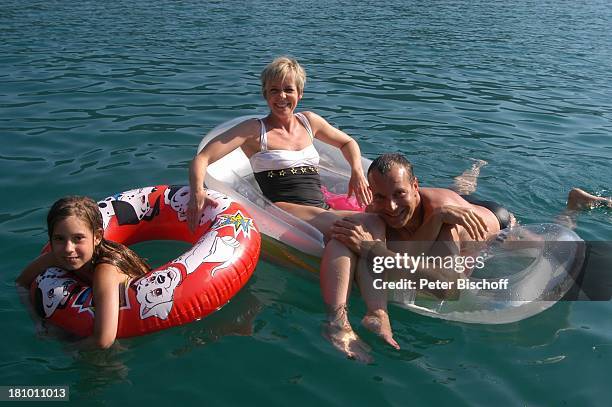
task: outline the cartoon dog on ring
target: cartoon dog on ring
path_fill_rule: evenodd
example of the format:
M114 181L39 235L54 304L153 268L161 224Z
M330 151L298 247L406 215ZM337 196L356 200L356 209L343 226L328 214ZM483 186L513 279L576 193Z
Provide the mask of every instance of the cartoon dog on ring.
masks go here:
M155 187L147 187L127 191L107 198L98 203L103 219L103 226L105 230L114 214L117 218L118 225L137 224L141 219L149 220L156 216L159 211L159 200L152 207L149 201L149 195L158 189Z
M181 271L175 267L168 267L167 269L155 271L149 276L140 280L136 286L136 297L140 305L140 316L142 320L151 316L155 316L161 319L166 319L172 308L173 304L174 292L176 288L182 280Z
M65 306L72 292L68 289L75 284L75 280L66 276L66 271L56 267L51 267L37 277L36 280L38 287L36 295L37 296L36 307L37 312L41 317L46 318L51 317L57 308Z
M178 218L181 222L186 221L187 217L186 213L188 206L190 195L190 190L189 186L170 186L164 193L164 200L165 204L170 205L177 213ZM233 201L225 195L213 190L209 189L207 191L208 197L218 203L217 207L207 206L203 211L199 224L202 225L215 219L217 215L227 210Z

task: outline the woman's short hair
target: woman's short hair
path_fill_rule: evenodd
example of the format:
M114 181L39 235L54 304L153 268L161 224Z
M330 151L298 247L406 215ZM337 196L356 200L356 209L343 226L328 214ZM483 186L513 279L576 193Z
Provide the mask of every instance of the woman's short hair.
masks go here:
M298 93L303 95L303 91L306 80L306 75L305 71L295 59L284 56L276 58L264 68L260 76L263 96L266 97L266 86L268 82L285 79L288 75L293 75Z

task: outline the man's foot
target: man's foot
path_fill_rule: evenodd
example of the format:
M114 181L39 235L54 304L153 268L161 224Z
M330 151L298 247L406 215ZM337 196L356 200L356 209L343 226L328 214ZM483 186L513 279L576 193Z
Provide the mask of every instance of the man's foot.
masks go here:
M454 184L452 189L456 192L461 195L469 195L476 191L477 187L477 180L480 174L480 168L488 164L485 160L475 159L470 169L467 170L460 175L454 178Z
M574 188L568 193L567 209L575 211L583 209L593 208L599 206L606 206L612 209L612 198L600 197L590 194L585 191L578 188Z
M360 362L368 364L373 362L373 358L368 354L371 350L369 346L359 338L350 326L338 326L332 323L326 323L323 330L323 336L337 349L349 358L354 359Z
M389 318L387 312L383 310L376 310L374 311L369 311L362 320L362 325L367 329L379 336L387 343L398 351L400 348L399 344L394 340Z
M517 226L518 224L518 222L514 214L510 213L510 219L509 228L513 228Z

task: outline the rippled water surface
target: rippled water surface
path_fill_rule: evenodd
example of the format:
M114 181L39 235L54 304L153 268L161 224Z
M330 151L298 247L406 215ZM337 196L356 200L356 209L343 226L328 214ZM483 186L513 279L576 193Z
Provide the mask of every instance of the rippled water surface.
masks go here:
M607 1L526 1L506 2L454 1L330 2L183 2L3 1L0 7L0 135L0 188L5 196L0 209L0 251L3 259L0 316L5 333L0 362L0 384L70 385L72 402L117 406L130 398L154 405L181 402L204 405L369 404L392 405L451 403L458 405L608 405L612 340L609 303L560 303L544 313L520 323L499 326L475 326L430 319L394 308L390 309L402 351L392 351L360 330L373 349L374 365L362 365L339 356L319 334L324 315L316 277L261 261L250 284L224 309L203 321L137 339L121 341L121 348L106 352L80 352L69 342L38 334L17 296L12 280L45 242L44 218L50 202L63 195L79 193L99 198L124 190L154 184L187 183L187 166L202 135L216 125L237 116L267 112L259 91L258 72L274 57L286 53L298 58L309 74L301 109L315 111L359 140L363 154L371 158L386 150L403 151L413 162L422 184L446 186L476 159L488 160L479 180L479 194L506 204L524 224L549 220L564 207L568 189L575 186L610 195L612 146L612 9ZM588 240L612 240L611 211L593 210L582 215L577 232ZM158 264L185 249L179 244L149 243L138 250ZM350 314L356 324L365 309L357 297Z

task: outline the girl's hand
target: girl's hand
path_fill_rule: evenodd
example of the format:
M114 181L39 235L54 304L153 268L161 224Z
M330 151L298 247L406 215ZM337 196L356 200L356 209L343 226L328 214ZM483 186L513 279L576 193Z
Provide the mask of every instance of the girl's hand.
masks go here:
M367 181L361 170L352 171L352 172L348 187L348 198L354 194L360 206L366 206L370 204L372 200L372 194Z
M202 189L190 194L190 198L187 211L187 220L189 229L194 232L199 225L199 221L201 217L204 208L207 206L217 207L218 203L214 200L209 198L207 194L206 190Z

